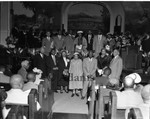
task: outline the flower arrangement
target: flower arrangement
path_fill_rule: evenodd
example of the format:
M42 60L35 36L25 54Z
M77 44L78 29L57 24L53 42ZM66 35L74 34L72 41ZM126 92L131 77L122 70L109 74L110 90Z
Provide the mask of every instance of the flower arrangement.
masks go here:
M69 70L68 69L64 69L63 74L65 76L69 76Z

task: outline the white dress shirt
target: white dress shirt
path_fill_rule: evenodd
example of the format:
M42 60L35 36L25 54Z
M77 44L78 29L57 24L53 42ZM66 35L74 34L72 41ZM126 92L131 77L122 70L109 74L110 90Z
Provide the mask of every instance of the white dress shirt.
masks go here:
M65 61L65 63L66 68L68 63L66 57L63 57L64 63Z

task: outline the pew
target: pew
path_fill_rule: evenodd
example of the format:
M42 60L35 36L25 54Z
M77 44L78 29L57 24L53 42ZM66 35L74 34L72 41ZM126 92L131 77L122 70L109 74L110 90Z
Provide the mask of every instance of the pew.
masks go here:
M28 98L29 104L27 105L11 104L7 104L8 107L11 107L10 113L9 113L7 118L10 119L22 119L23 115L26 115L27 119L50 119L52 115L52 106L54 103L54 94L52 90L51 89L51 80L50 78L46 78L44 81L40 82L39 86L38 87L38 91L34 89L32 89L30 93ZM36 101L38 101L41 107L40 111L37 111L36 108Z
M3 117L2 113L2 109L4 105L3 101L7 98L7 95L5 91L3 90L5 89L0 89L0 119L4 118Z
M51 79L46 78L45 80L40 83L38 88L39 94L39 102L41 106L42 113L42 117L43 119L46 118L51 118L52 114L52 106L54 103L54 94L52 90L51 89L50 83L51 85L50 80Z
M125 113L126 109L117 109L117 96L115 92L113 91L111 91L109 97L108 107L106 111L105 109L104 119L125 119ZM139 109L137 108L131 108L129 113L128 115L128 119L142 119L142 115Z
M103 116L104 118L105 110L105 109L109 108L107 106L109 99L110 92L113 91L113 90L105 88L104 88L101 86L100 85L98 92L98 98L97 103L98 107L96 109L96 119L102 119Z
M90 99L89 110L89 118L92 119L102 119L103 116L104 118L104 108L107 108L106 105L108 103L109 99L109 95L112 90L111 89L103 88L103 86L99 86L99 89L97 90L95 90L95 81L93 81L92 84L90 95L91 101Z
M95 97L95 81L92 81L92 85L90 90L90 94L89 107L89 119L93 119L94 117L94 111Z
M143 119L141 112L139 108L131 108L127 116L127 119Z
M32 89L29 94L28 99L28 104L22 105L24 104L6 104L6 108L11 108L9 113L8 114L6 119L23 119L23 116L26 116L27 119L42 119L41 113L40 109L38 112L37 109L37 103L36 103L38 100L38 93L36 89Z

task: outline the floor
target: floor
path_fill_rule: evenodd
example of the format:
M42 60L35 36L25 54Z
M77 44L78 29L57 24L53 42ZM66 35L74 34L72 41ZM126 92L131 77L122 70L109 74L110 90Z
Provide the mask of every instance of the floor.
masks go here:
M54 93L54 103L52 108L52 112L55 113L65 113L69 114L67 113L74 114L86 114L87 116L88 112L88 107L86 103L86 99L82 100L81 101L81 96L77 97L78 96L71 97L71 92L67 93Z

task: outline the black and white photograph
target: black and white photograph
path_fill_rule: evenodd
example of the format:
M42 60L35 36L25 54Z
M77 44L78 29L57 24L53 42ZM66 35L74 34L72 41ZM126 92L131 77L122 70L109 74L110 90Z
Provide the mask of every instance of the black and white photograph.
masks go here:
M116 1L108 0L74 0L70 1L52 0L9 0L0 0L0 119L150 119L150 1L146 0L124 0Z

